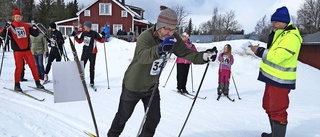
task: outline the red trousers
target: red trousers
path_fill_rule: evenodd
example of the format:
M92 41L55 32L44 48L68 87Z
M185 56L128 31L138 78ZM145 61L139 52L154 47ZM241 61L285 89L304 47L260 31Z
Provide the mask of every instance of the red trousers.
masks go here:
M263 102L262 106L265 110L265 111L271 119L275 121L287 123L287 115L288 117L287 111L286 111L289 106L289 97L290 89L277 87L267 84L265 86L265 90L263 98Z
M33 77L35 81L39 81L39 77L37 68L35 63L34 58L31 52L31 50L27 50L29 51L16 52L16 51L14 52L15 66L16 66L14 76L14 81L15 83L19 83L21 74L23 67L23 61L25 60L31 70Z
M220 83L229 84L229 82L231 71L230 70L220 69L219 68L218 75L218 85Z

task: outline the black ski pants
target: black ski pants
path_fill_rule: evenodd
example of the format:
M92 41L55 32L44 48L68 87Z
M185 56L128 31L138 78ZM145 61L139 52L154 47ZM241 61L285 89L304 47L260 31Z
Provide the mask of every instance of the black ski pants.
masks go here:
M190 64L187 64L177 63L177 89L180 90L186 90L186 86L188 75Z
M131 116L137 103L141 100L142 100L144 107L145 111L146 111L148 103L150 99L152 92L153 88L149 89L151 90L147 92L136 92L130 91L123 86L117 113L116 114L114 118L111 126L108 133L108 137L119 137L124 128L127 121ZM143 128L139 136L140 137L153 137L157 126L160 121L160 99L159 90L157 89L148 112L146 120L143 126Z
M57 48L53 47L52 47L49 55L48 60L45 71L45 74L48 74L50 72L51 66L53 61L56 60L56 62L60 62L61 60L61 54L64 52L60 51L60 53Z
M90 69L89 67L90 75L90 84L94 84L95 70L96 54L89 53L91 54L86 53L82 53L81 60L82 61L84 62L84 67L85 67L88 60L90 61Z

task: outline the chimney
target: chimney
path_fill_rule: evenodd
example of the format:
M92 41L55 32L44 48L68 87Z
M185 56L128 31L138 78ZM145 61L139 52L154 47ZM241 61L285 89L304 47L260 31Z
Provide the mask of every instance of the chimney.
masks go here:
M125 5L125 0L122 0L122 4Z

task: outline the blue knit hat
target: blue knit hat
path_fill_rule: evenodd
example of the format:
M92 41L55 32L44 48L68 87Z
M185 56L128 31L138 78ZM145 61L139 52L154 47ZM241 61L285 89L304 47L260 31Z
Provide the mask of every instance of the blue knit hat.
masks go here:
M271 16L271 21L276 21L286 23L288 24L290 21L290 17L289 12L287 8L288 7L283 6L283 7L277 9L275 13Z
M90 21L86 21L85 23L84 21L84 26L88 26L86 27L91 28L92 24Z

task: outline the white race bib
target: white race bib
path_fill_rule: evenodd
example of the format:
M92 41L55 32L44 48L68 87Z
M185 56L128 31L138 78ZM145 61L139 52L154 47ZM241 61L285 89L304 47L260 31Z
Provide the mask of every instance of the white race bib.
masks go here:
M150 73L150 75L159 75L162 67L163 68L164 68L166 63L162 63L164 62L164 56L161 56L160 58L154 61L153 62Z
M84 36L84 43L83 41L84 45L85 46L89 46L91 38L87 36Z
M19 27L15 28L17 35L18 38L26 38L27 37L26 32L24 27Z

